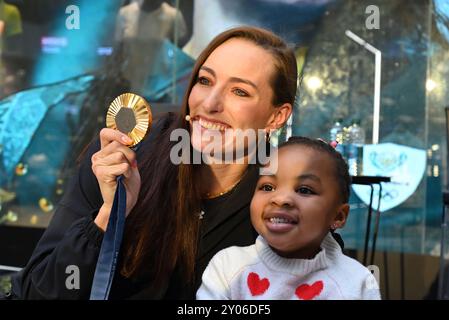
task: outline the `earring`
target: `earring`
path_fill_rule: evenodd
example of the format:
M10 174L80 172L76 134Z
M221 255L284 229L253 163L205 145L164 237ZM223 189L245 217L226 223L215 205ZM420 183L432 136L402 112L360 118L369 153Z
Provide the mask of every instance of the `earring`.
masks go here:
M336 231L334 230L338 229L338 226L335 222L333 225L332 223L331 230Z
M189 122L190 122L191 118L190 115L186 115L185 118L186 121Z
M334 140L335 141L332 141L328 144L331 146L335 149L336 149L338 145L338 141Z

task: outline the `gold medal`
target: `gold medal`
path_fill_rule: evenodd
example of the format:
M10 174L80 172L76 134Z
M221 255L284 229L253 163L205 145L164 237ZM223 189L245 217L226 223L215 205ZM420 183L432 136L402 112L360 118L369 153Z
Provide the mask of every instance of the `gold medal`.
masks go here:
M151 128L152 120L152 115L149 103L138 95L130 93L126 93L119 96L110 104L106 118L106 126L119 131L128 135L133 141L128 147L133 147L143 140Z

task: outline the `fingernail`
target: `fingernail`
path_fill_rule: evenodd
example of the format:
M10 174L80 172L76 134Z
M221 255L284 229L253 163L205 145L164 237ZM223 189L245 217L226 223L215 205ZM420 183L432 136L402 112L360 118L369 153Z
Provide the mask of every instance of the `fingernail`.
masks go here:
M133 160L131 164L131 165L133 168L137 168L137 160Z
M122 136L121 139L124 143L129 144L133 141L127 136Z

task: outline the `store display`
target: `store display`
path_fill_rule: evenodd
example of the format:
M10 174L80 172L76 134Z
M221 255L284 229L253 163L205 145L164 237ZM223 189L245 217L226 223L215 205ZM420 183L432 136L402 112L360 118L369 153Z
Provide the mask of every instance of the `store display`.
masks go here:
M358 120L353 120L351 125L348 129L347 136L348 138L346 142L347 152L346 154L349 168L349 171L352 176L358 176L363 175L363 149L365 142L365 134L364 130L360 126L360 120L356 119Z

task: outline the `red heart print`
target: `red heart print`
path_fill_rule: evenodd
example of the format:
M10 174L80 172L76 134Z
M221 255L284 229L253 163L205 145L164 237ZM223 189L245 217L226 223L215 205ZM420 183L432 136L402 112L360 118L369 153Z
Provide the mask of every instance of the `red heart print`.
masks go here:
M253 296L261 295L269 288L270 284L269 280L266 278L260 279L259 275L256 273L252 272L248 275L247 280L247 284L250 291Z
M307 300L311 300L322 292L323 288L323 282L321 281L317 281L311 285L305 284L303 284L297 287L295 292L296 296L300 299Z

